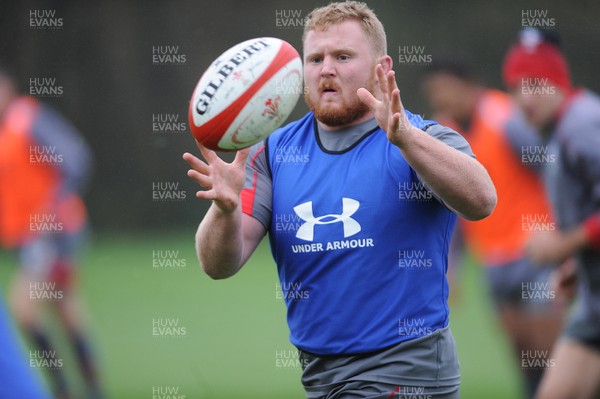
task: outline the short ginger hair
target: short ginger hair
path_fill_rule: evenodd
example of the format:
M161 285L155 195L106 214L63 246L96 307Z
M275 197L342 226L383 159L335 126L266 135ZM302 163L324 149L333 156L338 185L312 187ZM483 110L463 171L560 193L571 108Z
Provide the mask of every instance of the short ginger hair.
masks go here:
M359 22L366 37L370 42L374 55L379 56L387 55L387 41L384 27L373 11L365 3L356 1L346 1L338 3L331 3L326 6L314 9L307 17L303 35L303 42L310 31L322 31L327 30L330 26L341 23L347 20L355 20Z

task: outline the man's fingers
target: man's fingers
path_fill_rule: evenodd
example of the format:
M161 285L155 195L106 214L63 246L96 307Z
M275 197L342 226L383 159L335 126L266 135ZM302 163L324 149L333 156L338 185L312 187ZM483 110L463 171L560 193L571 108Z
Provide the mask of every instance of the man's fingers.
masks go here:
M395 88L392 92L392 97L390 106L391 108L391 112L396 113L400 113L403 111L402 108L400 97L399 89Z
M209 163L216 162L214 161L220 160L220 159L214 151L210 150L201 144L201 143L196 140L196 144L197 146L200 150L203 156L207 161Z
M189 170L188 169L187 175L193 180L197 183L204 187L208 189L212 189L212 179L208 176L197 171L193 169Z
M387 81L388 91L391 92L398 88L395 78L395 71L391 70L387 73L386 80L387 78Z
M395 131L393 132L400 130L401 120L401 116L399 113L395 113L392 117L392 131Z
M356 93L360 100L368 106L371 110L375 110L375 109L381 102L374 97L367 89L363 88L359 88Z
M376 67L376 74L380 89L384 97L384 99L386 98L389 92L388 86L383 68L381 64L377 64Z
M195 197L202 200L213 201L219 208L229 211L235 208L239 201L239 192L243 183L243 170L245 162L248 157L250 150L249 148L238 151L232 163L227 163L220 158L216 152L212 151L196 141L198 147L205 161L189 153L183 154L183 158L192 168L187 171L187 176L205 189L196 192Z
M233 162L234 165L240 167L245 167L246 162L250 152L250 148L244 148L246 149L238 150L235 157L235 158Z
M185 152L187 153L184 153L182 158L195 170L196 170L201 173L206 174L208 173L208 165L204 162L192 154Z
M216 192L215 194L214 190L207 190L205 191L198 191L195 196L200 199L213 201L217 199Z

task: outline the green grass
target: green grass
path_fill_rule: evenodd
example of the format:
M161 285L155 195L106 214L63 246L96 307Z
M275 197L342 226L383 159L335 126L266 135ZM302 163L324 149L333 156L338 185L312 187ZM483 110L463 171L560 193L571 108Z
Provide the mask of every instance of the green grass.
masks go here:
M292 351L285 321L285 305L275 296L277 275L266 241L261 245L248 264L238 275L228 280L214 281L205 276L198 267L193 246L193 231L178 234L96 237L86 254L80 282L88 305L92 330L102 368L102 377L110 398L122 399L152 398L153 387L178 388L178 394L190 398L230 399L234 398L291 399L304 397L298 368L276 367L276 353ZM464 273L461 300L452 307L451 325L457 340L462 372L462 398L518 398L516 367L512 367L507 345L499 329L485 294L479 268L468 266ZM153 251L179 251L177 259L186 266L175 270L153 268ZM185 336L153 336L152 319L179 321L179 327L185 327ZM4 289L14 267L1 267L0 274ZM15 262L4 252L0 257L3 265Z

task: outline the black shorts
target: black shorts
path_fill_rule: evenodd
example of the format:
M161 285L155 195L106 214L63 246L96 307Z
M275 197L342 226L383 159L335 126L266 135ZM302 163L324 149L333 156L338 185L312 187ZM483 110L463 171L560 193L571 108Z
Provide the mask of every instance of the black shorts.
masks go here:
M549 281L551 273L553 269L550 267L535 267L525 258L524 258L499 266L490 266L485 268L487 282L494 304L497 308L501 308L507 305L517 307L535 313L546 312L550 313L558 303L556 295L553 291Z
M402 399L408 398L419 399L459 399L460 371L458 363L455 341L450 329L446 327L421 338L403 342L390 348L371 353L354 355L320 356L300 351L300 363L303 369L302 381L308 399Z
M563 336L576 341L597 351L600 353L600 296L589 293L580 283L576 300L571 310L563 332Z

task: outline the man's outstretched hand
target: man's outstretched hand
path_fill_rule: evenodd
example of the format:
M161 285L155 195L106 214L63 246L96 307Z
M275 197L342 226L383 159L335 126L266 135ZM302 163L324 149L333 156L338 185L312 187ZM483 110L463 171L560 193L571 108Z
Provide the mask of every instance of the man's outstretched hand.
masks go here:
M362 102L366 104L373 113L379 125L387 134L388 140L402 149L405 144L412 128L413 128L409 121L400 98L400 91L395 80L395 74L392 69L385 74L381 64L377 64L376 71L382 98L378 99L364 87L357 90L357 94Z
M223 212L228 213L234 211L239 204L241 193L245 179L245 165L250 149L248 148L238 151L234 160L231 164L224 161L213 151L205 147L196 141L198 147L205 161L187 152L183 154L183 159L189 164L192 169L188 170L187 175L206 190L197 191L196 197L201 199L212 200L217 207Z

